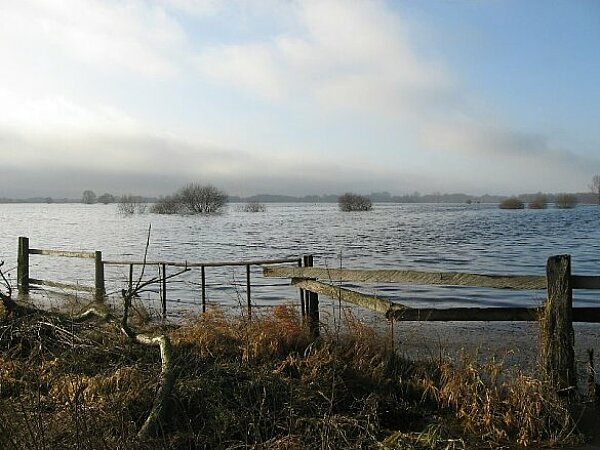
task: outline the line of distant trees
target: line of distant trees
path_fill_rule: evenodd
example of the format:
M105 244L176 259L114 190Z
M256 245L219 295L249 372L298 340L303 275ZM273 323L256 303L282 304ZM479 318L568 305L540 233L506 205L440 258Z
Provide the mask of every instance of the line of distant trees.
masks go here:
M405 195L393 195L388 192L376 192L362 196L374 203L494 203L498 204L510 197L497 195L487 195L475 196L462 193L443 194L439 192L424 194L417 192ZM558 204L564 202L564 195L572 196L570 202L574 199L577 204L600 204L600 175L594 175L588 191L570 194L559 194L544 193L522 194L514 197L533 207L541 207L550 203ZM263 204L267 203L338 203L341 196L337 195L313 195L297 196L266 194L256 195L248 197L230 196L225 195L230 202ZM128 203L128 194L124 196L117 196L107 193L97 196L93 190L85 190L79 200L66 198L36 197L21 199L0 198L0 203L70 203L81 202L87 204L101 203L106 204L123 202ZM159 209L167 213L180 212L183 208L178 193L161 198L134 196L139 203L160 203Z

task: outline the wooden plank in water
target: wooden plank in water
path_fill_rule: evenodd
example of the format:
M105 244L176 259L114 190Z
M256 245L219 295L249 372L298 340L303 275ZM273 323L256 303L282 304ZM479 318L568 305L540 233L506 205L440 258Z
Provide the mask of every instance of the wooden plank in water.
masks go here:
M369 283L384 282L406 284L464 286L517 289L546 289L546 277L531 275L488 275L452 272L426 272L407 270L376 270L354 269L304 268L283 266L263 267L263 276L268 277L299 278L315 278L332 281L338 281L365 282Z

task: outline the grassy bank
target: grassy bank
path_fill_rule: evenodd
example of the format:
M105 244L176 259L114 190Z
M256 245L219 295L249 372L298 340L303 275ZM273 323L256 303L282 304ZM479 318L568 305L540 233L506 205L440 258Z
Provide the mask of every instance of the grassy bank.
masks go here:
M176 382L169 400L167 416L153 437L142 441L136 435L152 407L158 384L161 360L156 349L135 344L112 325L97 319L79 322L65 316L34 312L6 315L0 322L0 449L41 449L68 448L91 449L194 449L198 448L319 449L373 448L382 449L434 449L491 448L567 444L581 440L572 410L545 382L530 374L506 370L501 362L491 360L482 364L467 356L455 364L445 358L416 362L401 358L389 339L349 316L341 328L327 331L318 341L311 340L293 307L277 307L267 316L248 319L227 317L215 310L180 327L148 331L168 333L172 343Z

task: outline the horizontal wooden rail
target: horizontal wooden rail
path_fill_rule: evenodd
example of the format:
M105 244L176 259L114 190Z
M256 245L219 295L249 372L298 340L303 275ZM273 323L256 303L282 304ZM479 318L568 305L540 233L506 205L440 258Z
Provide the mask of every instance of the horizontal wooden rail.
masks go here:
M432 308L404 309L390 310L386 315L387 318L399 321L512 321L537 321L541 310L537 308L470 308L463 308L437 309ZM584 308L572 308L573 322L584 323L600 323L600 308Z
M29 278L29 284L34 285L38 285L56 288L65 289L70 289L83 291L90 292L95 292L97 288L93 287L85 286L77 284L52 281L46 280L35 279Z
M484 308L472 307L440 309L430 308L400 308L391 308L386 314L386 318L398 321L512 321L525 321L529 322L538 320L539 308L507 307L495 308L497 307Z
M351 290L313 280L297 279L293 279L292 282L296 287L320 294L326 295L334 299L338 299L382 313L387 313L395 304L391 301L364 294Z
M292 284L296 287L354 304L377 312L384 313L388 319L399 321L529 321L537 321L540 312L540 308L510 307L458 307L445 309L431 308L411 308L384 298L380 298L314 280L298 279L292 279ZM573 322L579 322L600 323L600 308L587 308L573 308Z
M333 281L377 283L377 282L388 283L463 286L515 289L533 289L540 290L546 288L546 277L531 275L487 275L451 272L426 272L407 270L374 270L352 269L333 269L310 267L265 267L262 274L266 277L299 278L316 278Z
M59 257L89 258L91 259L95 258L96 254L95 252L73 251L56 250L46 249L29 249L28 253L32 255L39 255Z
M281 259L253 260L243 261L231 261L209 262L164 261L128 261L108 260L102 261L106 265L145 265L149 266L154 265L161 265L192 268L197 267L219 267L230 266L267 265L272 264L295 263L299 262L299 258L283 258Z
M571 287L574 289L600 289L600 276L585 276L571 275Z

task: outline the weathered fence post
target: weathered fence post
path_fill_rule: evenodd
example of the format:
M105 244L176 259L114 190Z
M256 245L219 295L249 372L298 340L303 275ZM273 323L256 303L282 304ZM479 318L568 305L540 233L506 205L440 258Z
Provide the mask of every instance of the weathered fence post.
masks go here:
M300 288L299 291L301 307L301 314L302 320L304 323L305 314L306 316L305 301L305 290ZM298 267L302 267L302 263L303 259L299 257L298 262Z
M202 308L202 312L205 313L206 311L206 298L205 277L205 267L203 264L201 267L201 292Z
M133 264L129 264L129 268L128 285L128 292L131 294L133 287Z
M251 318L252 310L251 312L252 307L251 302L251 289L250 270L250 266L248 263L246 266L246 286L247 302L248 318Z
M541 321L541 351L545 373L558 390L576 386L576 376L574 356L574 333L572 323L572 300L571 267L570 255L559 255L548 258L547 263L547 297Z
M319 316L319 303L318 294L311 291L305 290L305 294L306 312L308 319L309 328L310 332L313 337L318 337L320 333L319 326L320 317ZM313 267L313 255L308 255L304 257L304 267Z
M29 238L25 237L19 237L18 240L17 271L17 283L19 291L23 293L27 293L29 288Z
M166 264L162 263L164 264L161 264L162 271L161 290L161 300L162 318L165 319L167 314L167 285Z
M103 298L105 293L105 287L104 264L102 258L102 251L95 251L95 290L96 300L100 302Z

